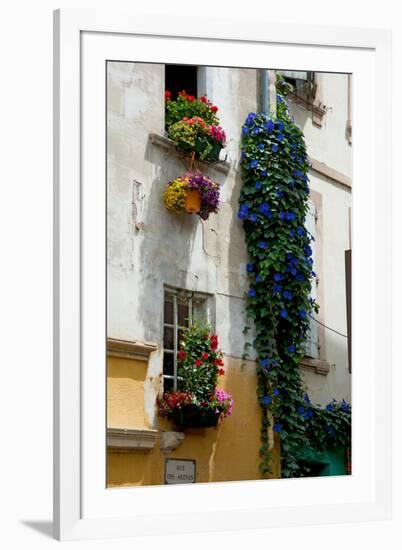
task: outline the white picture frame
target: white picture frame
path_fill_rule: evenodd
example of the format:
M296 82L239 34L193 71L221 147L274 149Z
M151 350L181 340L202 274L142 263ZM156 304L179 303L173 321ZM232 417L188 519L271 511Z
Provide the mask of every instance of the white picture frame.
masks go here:
M390 106L384 99L383 91L390 79L391 36L388 31L274 24L260 17L245 29L241 19L145 17L115 12L59 10L54 13L54 85L55 107L54 164L55 309L54 314L54 536L60 540L208 531L371 520L391 517L391 348L389 344L391 329L391 217ZM105 485L105 349L104 208L105 178L104 145L105 103L104 66L107 59L159 62L190 62L207 65L264 67L269 52L269 68L302 69L307 57L310 70L354 73L353 100L354 107L353 234L354 247L353 284L353 475L340 478L259 481L116 489L108 490Z

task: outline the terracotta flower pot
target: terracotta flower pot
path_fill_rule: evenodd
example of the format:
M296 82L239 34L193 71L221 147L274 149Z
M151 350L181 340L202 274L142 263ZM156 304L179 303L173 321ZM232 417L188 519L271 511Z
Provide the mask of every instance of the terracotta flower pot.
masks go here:
M199 191L191 189L187 191L185 198L185 203L184 207L186 211L187 212L193 214L193 213L197 213L200 211L201 205L201 195Z

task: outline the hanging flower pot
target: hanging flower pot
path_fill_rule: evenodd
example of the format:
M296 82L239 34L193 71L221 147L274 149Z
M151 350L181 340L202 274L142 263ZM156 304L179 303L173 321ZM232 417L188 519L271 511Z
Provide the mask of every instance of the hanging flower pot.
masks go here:
M183 176L179 177L168 183L163 196L164 203L167 209L175 213L186 212L192 214L196 214L205 221L211 213L217 213L219 209L219 198L220 192L219 185L198 171L194 172L188 172Z
M185 207L186 212L191 214L195 213L199 213L201 208L201 192L196 189L188 189L185 196L184 209Z

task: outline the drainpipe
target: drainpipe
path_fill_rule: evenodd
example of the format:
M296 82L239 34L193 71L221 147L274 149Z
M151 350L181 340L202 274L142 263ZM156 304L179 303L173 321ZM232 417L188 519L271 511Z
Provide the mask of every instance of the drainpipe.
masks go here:
M263 114L268 115L268 114L272 117L276 117L276 74L274 70L262 69L260 71L260 109Z
M268 84L269 77L268 73L270 72L266 69L260 69L260 107L261 113L267 115L269 108L269 97L268 92L269 82Z

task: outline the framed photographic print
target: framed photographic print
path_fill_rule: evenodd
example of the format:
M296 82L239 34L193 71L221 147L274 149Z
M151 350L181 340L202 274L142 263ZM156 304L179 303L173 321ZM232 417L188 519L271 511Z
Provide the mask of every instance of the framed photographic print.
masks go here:
M387 32L281 25L260 20L245 28L240 21L170 19L72 10L55 12L55 457L55 537L61 539L93 538L370 520L389 517L391 496L390 453L390 245L390 179L389 107L382 94L390 73L390 36Z

